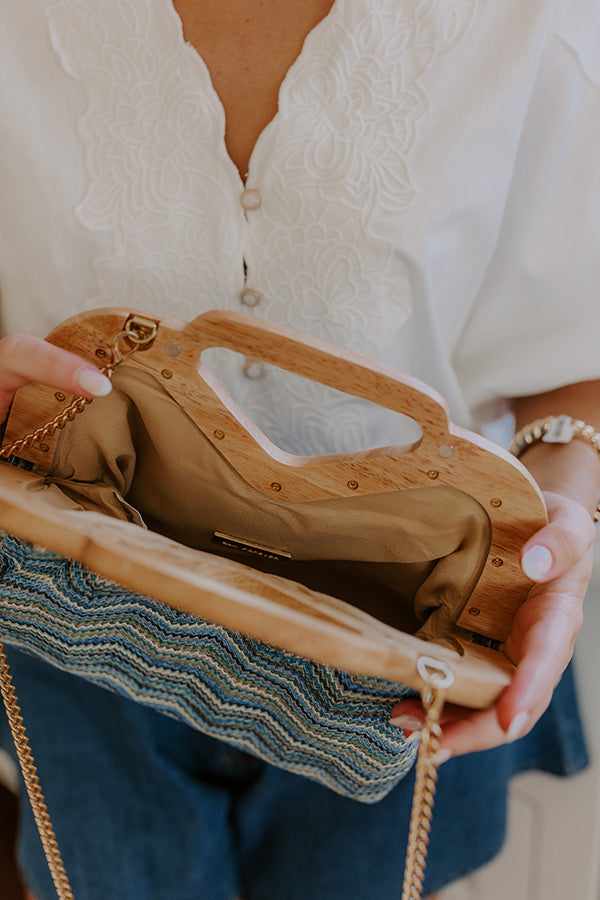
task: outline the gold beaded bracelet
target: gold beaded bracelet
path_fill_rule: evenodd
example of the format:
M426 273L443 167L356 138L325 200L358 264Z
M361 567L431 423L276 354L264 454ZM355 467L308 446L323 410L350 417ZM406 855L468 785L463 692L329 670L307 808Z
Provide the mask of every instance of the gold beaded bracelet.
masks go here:
M520 429L515 435L509 447L510 452L518 457L529 447L539 442L559 444L566 444L575 439L584 440L600 457L600 432L596 432L593 427L580 420L574 419L565 414L538 419ZM600 521L600 502L593 516L595 522Z

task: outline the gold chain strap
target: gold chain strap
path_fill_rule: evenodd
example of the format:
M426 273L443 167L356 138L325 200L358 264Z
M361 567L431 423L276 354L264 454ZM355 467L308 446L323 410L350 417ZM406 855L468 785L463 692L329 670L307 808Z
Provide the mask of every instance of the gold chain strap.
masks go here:
M60 900L74 900L73 895L50 818L27 735L7 661L4 646L0 642L0 689L24 781L51 875Z
M0 689L25 785L48 865L58 896L59 900L74 900L73 895L38 776L36 766L27 735L3 644L0 641ZM156 336L157 323L149 323L141 317L132 316L113 342L110 362L100 370L111 380L117 366L137 350L150 345ZM0 448L0 458L7 458L18 454L25 448L54 434L57 429L61 429L78 414L92 401L82 397L75 397L68 407L44 425L27 435ZM119 344L125 338L130 344L125 354L120 351Z
M436 758L440 745L441 729L438 721L443 707L446 689L453 682L453 674L448 667L436 660L421 658L418 663L419 671L427 686L422 695L422 701L426 716L418 753L408 843L405 864L402 900L420 900L422 894L438 771Z
M87 404L93 400L77 396L72 401L65 409L51 420L34 431L0 448L0 459L18 455L23 449L31 447L34 443L43 441L46 437L51 437L58 430L63 429L68 422L73 420L76 415L82 412ZM115 369L111 364L100 369L102 374L111 379Z

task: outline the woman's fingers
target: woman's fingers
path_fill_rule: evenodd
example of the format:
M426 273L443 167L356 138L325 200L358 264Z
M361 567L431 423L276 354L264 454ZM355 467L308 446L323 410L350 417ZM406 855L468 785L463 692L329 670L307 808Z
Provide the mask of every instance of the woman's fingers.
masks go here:
M105 395L111 391L110 381L95 367L74 354L53 345L41 339L21 334L13 334L0 340L0 422L6 418L15 390L30 382L39 383L58 388L69 394L83 395L87 398Z
M558 682L572 655L575 639L583 620L582 607L593 556L591 548L574 570L546 584L538 584L532 590L527 600L517 613L511 633L505 644L507 654L517 666L512 683L503 694L498 704L498 718L503 727L508 728L518 714L531 713L545 702Z
M498 702L498 719L506 730L518 715L535 717L536 710L545 708L553 690L572 656L575 639L583 621L583 602L592 571L595 531L590 515L578 502L553 494L546 494L550 524L541 530L525 545L522 556L525 562L531 549L546 548L553 561L546 571L529 572L537 581L524 604L518 610L504 650L517 667L513 681ZM527 561L523 567L527 574Z
M521 555L521 565L526 575L536 582L546 582L566 573L574 567L594 543L595 537L595 527L587 510L577 501L552 493L546 493L545 497L550 521L548 525L540 530L524 545Z
M538 707L524 719L514 719L515 728L506 731L500 724L495 706L482 710L475 710L450 704L445 705L440 718L442 732L440 761L444 761L453 756L490 749L524 736L542 714L550 701L551 692ZM406 737L412 740L419 737L424 724L425 714L418 699L399 703L394 709L391 723L402 728Z
M441 721L443 731L442 748L453 755L486 749L520 737L527 733L547 708L555 688L572 655L575 639L582 623L582 606L592 570L595 532L589 513L577 502L555 494L546 494L550 523L534 535L525 545L522 556L524 571L536 582L527 599L518 610L504 649L516 667L513 679L493 708L479 712L449 705L444 709ZM422 726L423 714L419 701L403 701L394 708L392 722L415 734Z
M491 748L506 742L508 737L499 724L495 709L474 710L446 703L440 718L443 736L440 745L443 752L441 756L442 761L454 756ZM407 738L414 739L419 736L424 724L425 715L419 700L403 701L395 707L393 718L389 721L403 729Z

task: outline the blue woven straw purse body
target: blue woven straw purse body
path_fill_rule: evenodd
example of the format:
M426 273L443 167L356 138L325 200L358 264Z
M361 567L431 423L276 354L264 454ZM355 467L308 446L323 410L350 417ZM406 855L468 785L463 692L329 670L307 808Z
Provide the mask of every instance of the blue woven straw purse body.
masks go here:
M525 469L504 451L449 423L444 401L425 385L378 364L248 316L211 312L186 325L121 309L104 309L74 317L47 338L93 361L106 360L113 393L88 405L37 385L18 391L7 427L0 473L1 580L0 629L4 641L63 669L150 706L259 757L366 803L380 799L404 776L414 761L415 748L388 720L396 700L422 687L430 672L442 672L450 700L477 707L491 703L510 678L511 666L499 648L529 587L517 561L521 544L546 521L542 498ZM203 350L222 346L387 407L417 420L423 435L411 445L322 457L293 457L274 447L225 393L200 360Z

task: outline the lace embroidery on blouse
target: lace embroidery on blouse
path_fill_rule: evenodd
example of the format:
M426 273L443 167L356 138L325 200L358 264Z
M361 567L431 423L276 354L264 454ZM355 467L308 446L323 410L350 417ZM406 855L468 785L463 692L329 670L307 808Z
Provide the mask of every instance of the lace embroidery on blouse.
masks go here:
M90 184L76 212L81 223L91 231L105 231L113 235L113 256L93 261L101 292L89 304L134 305L159 312L165 310L186 320L213 303L210 298L234 292L242 281L243 211L231 210L231 188L240 193L224 147L224 122L222 110L199 58L184 42L174 9L166 3L111 0L92 5L84 0L43 0L49 19L53 43L67 72L81 81L88 97L88 108L78 124ZM231 271L231 257L237 257L237 271Z
M247 186L261 191L261 209L245 212L240 204L242 181L226 150L224 112L203 60L183 38L181 22L170 0L104 0L93 5L84 0L39 0L47 13L53 45L66 71L83 85L89 104L78 125L90 184L75 214L86 229L112 235L113 255L93 260L100 293L87 306L126 305L169 314L185 321L211 307L239 309L243 284L261 294L257 313L376 358L388 352L413 311L408 262L403 253L403 213L418 197L410 160L430 104L423 80L436 61L458 43L472 19L479 0L336 0L328 16L313 29L280 88L278 113L261 134L251 156ZM322 435L330 432L330 400L320 386L300 386L292 379L261 378L245 380L229 355L216 363L216 375L276 442L291 448L284 436L308 430L323 453ZM364 412L352 406L333 449L361 445L372 428Z

